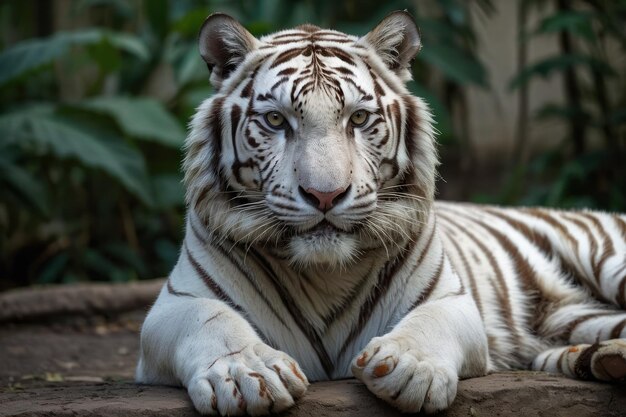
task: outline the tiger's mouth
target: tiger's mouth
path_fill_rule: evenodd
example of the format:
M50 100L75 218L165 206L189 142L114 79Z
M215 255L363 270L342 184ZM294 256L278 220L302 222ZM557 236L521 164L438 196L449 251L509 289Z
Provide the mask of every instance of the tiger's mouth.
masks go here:
M351 232L333 224L325 218L318 223L310 228L299 233L302 234L313 237L325 237L333 235L342 234L347 234Z
M335 225L330 221L324 219L310 228L296 232L290 236L287 243L287 247L289 251L292 262L295 265L305 266L314 264L331 266L346 265L354 260L358 252L358 240L352 231L346 231Z

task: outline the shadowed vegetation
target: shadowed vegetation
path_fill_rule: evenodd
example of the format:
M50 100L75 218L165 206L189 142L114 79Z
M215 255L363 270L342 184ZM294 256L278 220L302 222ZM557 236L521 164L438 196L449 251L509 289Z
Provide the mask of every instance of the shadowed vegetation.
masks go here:
M62 2L32 0L0 4L0 182L0 289L16 286L92 280L127 281L166 275L176 260L182 232L184 205L180 166L186 125L196 106L211 94L206 66L197 52L197 31L207 15L218 10L235 16L256 36L306 22L363 35L392 10L407 9L416 17L425 45L413 67L415 81L408 87L429 102L436 116L443 159L450 150L460 157L465 174L476 164L467 121L467 86L490 91L489 75L477 54L476 24L488 24L499 3L485 0L386 1L253 1L81 0ZM563 73L567 102L548 106L528 119L561 118L570 126L559 147L527 158L522 124L513 162L506 171L506 185L490 195L474 196L480 201L626 210L626 144L625 139L626 97L623 71L611 65L607 45L623 54L626 47L626 1L518 1L523 28L519 47L535 36L558 36L559 53L523 66L517 74L510 74L511 89L525 93L534 79ZM526 24L523 17L531 10L543 16L536 28ZM622 91L608 91L606 80L621 77Z

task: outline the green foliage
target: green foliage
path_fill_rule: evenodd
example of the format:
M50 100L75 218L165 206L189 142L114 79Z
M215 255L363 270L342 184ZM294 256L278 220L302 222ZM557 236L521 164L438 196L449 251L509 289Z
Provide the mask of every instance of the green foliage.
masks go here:
M79 0L62 2L71 21L81 22L74 31L51 32L52 18L36 12L41 2L30 0L0 4L0 21L7 24L7 38L12 40L0 54L0 278L0 287L91 280L125 281L166 275L177 258L184 216L184 196L180 163L185 126L197 106L211 94L206 66L197 53L197 32L205 17L216 10L232 14L256 36L307 22L363 36L392 10L407 9L415 16L425 44L413 67L414 81L409 84L411 92L426 99L434 112L444 153L450 148L468 156L469 128L464 121L466 87L490 90L489 74L476 53L475 15L478 11L484 19L490 17L498 3L487 0L436 0L426 3L407 0L357 0L337 1L277 0L244 1L208 0ZM560 51L523 67L509 82L512 92L526 87L539 78L563 76L567 99L564 103L551 103L532 116L538 120L555 119L567 122L569 131L558 146L512 169L506 187L495 197L481 199L487 202L626 210L626 89L622 70L611 56L626 50L626 0L554 1L518 0L519 4L544 16L523 34L519 42L529 42L539 37L553 37L559 41ZM608 84L622 87L609 91Z
M73 46L99 46L101 50L107 47L114 52L118 49L133 55L140 59L147 60L149 55L144 43L134 36L124 33L118 33L105 30L89 30L67 33L60 33L45 39L35 39L22 42L0 54L0 86L25 76L38 69L52 63L56 59L60 58L69 53ZM102 58L110 59L111 55L106 55ZM115 69L109 66L108 70Z
M152 99L144 98L134 98L118 96L116 97L99 97L76 104L74 107L109 116L113 119L122 131L128 135L142 140L154 142L171 148L178 149L182 146L185 133L180 124L173 115L169 113L161 103Z
M174 263L182 228L183 194L179 169L186 117L182 117L177 101L184 101L185 90L200 78L188 69L177 83L171 103L141 92L150 88L148 82L162 65L170 65L176 50L195 48L195 38L183 39L174 32L168 33L170 23L159 20L160 29L152 26L136 35L110 28L62 32L17 43L0 53L0 192L0 276L9 278L2 286L89 280L124 281L165 275ZM104 1L76 2L74 12L95 7L115 10L126 25L140 12L118 2ZM64 86L79 84L79 90L70 98L65 98Z
M561 72L570 68L585 67L592 71L596 71L600 74L607 77L612 77L618 75L615 71L605 60L599 59L589 55L581 54L565 53L555 56L546 58L540 61L530 65L525 68L511 80L510 87L514 89L528 83L533 79L539 77L546 78L556 73Z
M0 6L0 19L9 23L12 36L22 40L0 51L0 267L1 287L90 280L125 281L166 275L176 260L182 231L184 196L181 183L180 161L185 125L197 106L211 94L207 70L197 51L197 31L208 14L219 10L236 16L256 36L306 22L363 35L392 10L409 9L423 27L424 43L428 45L414 67L416 82L410 88L428 99L437 115L443 140L455 142L449 108L461 98L455 86L472 85L488 88L487 73L474 53L475 41L468 3L455 0L438 0L427 10L416 9L416 1L345 1L265 0L252 2L145 0L129 2L117 0L80 0L62 3L71 19L96 28L44 33L53 21L35 11L39 3L30 0L20 3L8 3ZM449 91L437 93L429 87L434 73L441 74ZM492 6L488 0L476 1L485 11ZM28 25L14 23L21 21L35 22Z
M510 85L512 89L522 88L538 78L544 78L558 74L564 78L566 103L549 103L534 116L540 120L555 118L565 121L569 126L569 132L558 147L534 158L529 165L518 167L510 178L499 202L566 207L586 207L619 211L626 211L626 121L626 89L620 64L607 50L607 44L614 44L622 55L626 52L626 0L610 2L587 0L582 2L553 1L554 11L547 15L525 35L523 41L548 36L558 37L560 51L528 65L512 78ZM547 4L533 0L520 0L528 6L541 8ZM618 91L608 91L607 82L622 86Z

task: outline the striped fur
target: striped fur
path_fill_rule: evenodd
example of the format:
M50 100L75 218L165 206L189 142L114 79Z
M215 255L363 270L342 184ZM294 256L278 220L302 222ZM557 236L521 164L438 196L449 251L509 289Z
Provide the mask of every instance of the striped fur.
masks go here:
M437 160L431 117L425 102L410 95L403 83L411 77L407 66L420 47L416 29L408 13L395 12L362 39L308 25L256 39L225 14L209 16L199 36L201 53L211 70L216 94L201 105L191 124L184 165L188 207L186 232L179 260L144 323L137 381L185 385L197 409L204 414L264 414L284 410L305 392L309 381L357 376L375 394L404 411L434 411L446 408L456 396L457 379L483 375L489 371L529 367L584 378L619 381L626 373L626 216L594 212L566 212L536 208L516 209L433 202Z

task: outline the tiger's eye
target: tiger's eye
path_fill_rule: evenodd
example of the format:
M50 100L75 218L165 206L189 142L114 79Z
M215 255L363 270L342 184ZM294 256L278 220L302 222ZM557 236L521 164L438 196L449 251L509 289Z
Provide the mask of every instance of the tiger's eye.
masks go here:
M369 113L364 110L358 110L352 114L350 118L350 120L354 126L361 126L365 124L368 119L369 115Z
M272 111L265 114L265 119L266 121L271 127L276 128L280 128L285 123L285 119L283 115L281 113L274 111Z

